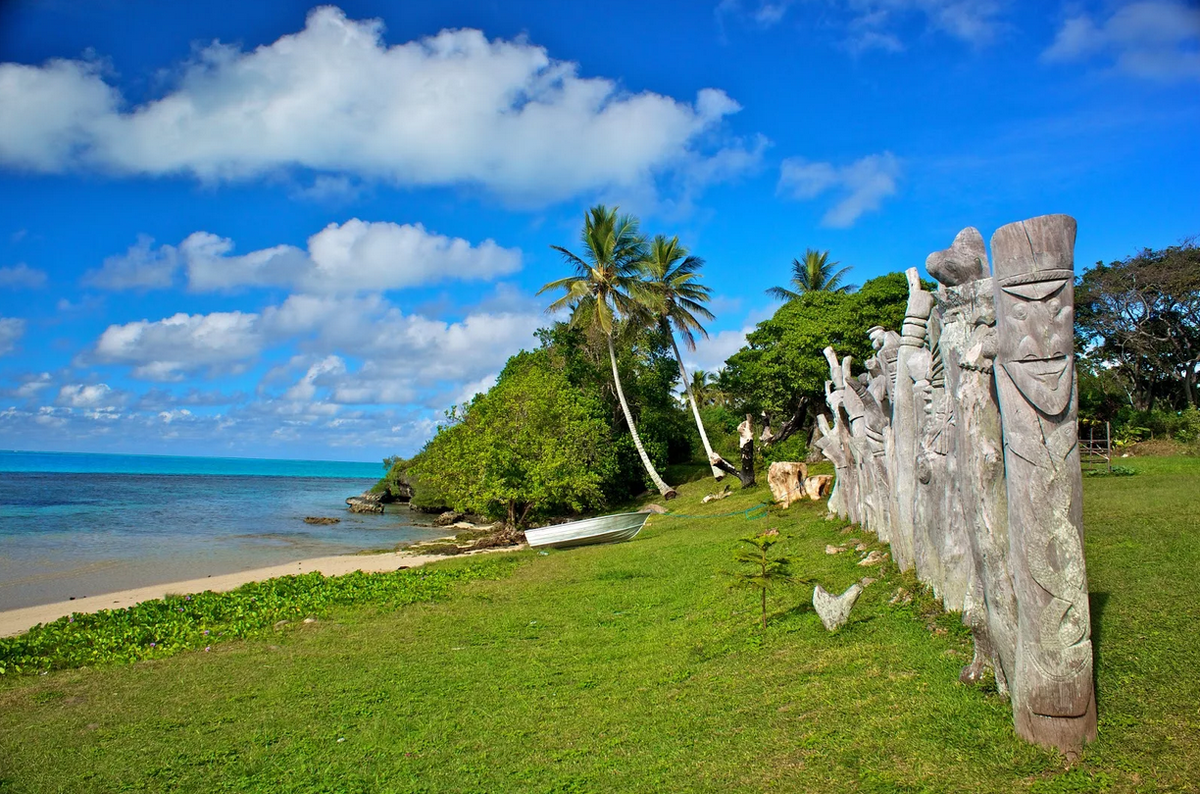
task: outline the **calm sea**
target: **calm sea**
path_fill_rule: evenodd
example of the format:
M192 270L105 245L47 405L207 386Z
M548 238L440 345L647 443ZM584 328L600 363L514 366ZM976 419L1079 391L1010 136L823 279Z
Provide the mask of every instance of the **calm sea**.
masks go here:
M380 463L18 452L0 452L0 611L131 588L238 571L320 556L394 547L398 543L439 536L440 531L414 526L404 508L381 515L354 515L345 510L344 499L368 489L383 473ZM322 526L303 523L306 516L340 517L340 524Z

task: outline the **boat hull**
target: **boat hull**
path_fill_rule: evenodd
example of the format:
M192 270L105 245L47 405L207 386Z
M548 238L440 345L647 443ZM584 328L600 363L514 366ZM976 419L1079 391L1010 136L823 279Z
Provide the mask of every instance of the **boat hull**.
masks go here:
M578 521L526 530L525 535L529 546L536 548L566 548L585 545L620 542L630 540L639 533L650 513L624 513L585 519Z

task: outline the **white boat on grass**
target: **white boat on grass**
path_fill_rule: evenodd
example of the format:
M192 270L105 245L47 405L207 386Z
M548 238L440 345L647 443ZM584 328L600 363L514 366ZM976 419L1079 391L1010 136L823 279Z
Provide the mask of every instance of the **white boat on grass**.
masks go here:
M636 536L651 513L640 512L615 514L526 530L525 535L530 547L549 547L562 548L585 545L627 541Z

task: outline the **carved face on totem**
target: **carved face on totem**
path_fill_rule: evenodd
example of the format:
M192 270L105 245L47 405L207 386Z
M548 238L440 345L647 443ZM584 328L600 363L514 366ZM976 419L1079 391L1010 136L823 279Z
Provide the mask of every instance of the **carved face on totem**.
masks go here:
M1061 414L1071 401L1074 383L1073 358L1073 256L1075 229L1073 218L1059 216L1044 216L1004 227L993 238L997 329L999 337L998 360L1022 394L1035 408L1049 416Z

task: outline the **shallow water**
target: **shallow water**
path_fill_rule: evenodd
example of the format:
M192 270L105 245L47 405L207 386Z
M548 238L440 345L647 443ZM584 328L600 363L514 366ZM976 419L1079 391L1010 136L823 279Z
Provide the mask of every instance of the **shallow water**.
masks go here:
M437 537L442 531L412 525L406 509L379 515L353 515L345 509L344 499L371 487L383 469L377 464L127 456L0 453L0 611L136 587L234 572L313 557L395 547L399 543ZM303 522L305 516L328 516L342 519L337 525L310 525ZM275 473L300 471L304 476Z

